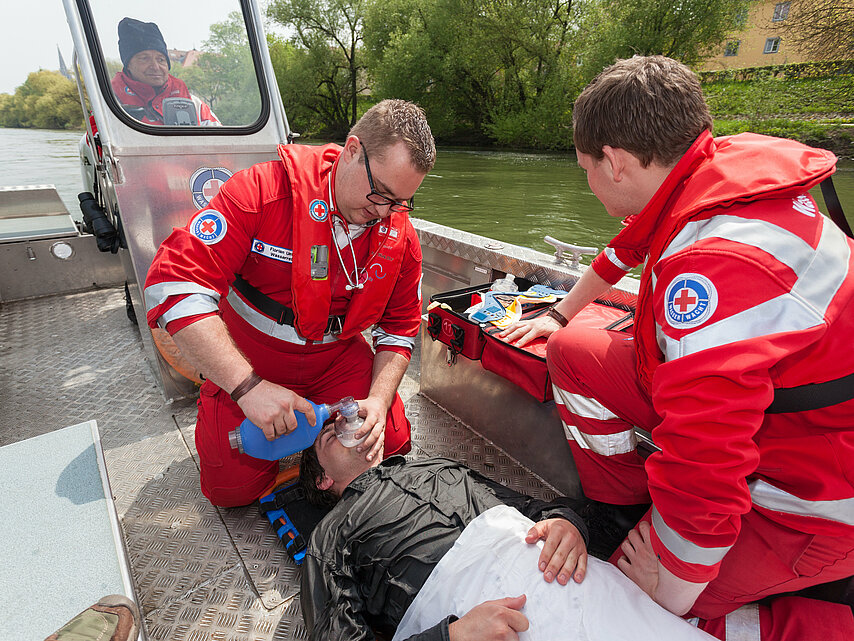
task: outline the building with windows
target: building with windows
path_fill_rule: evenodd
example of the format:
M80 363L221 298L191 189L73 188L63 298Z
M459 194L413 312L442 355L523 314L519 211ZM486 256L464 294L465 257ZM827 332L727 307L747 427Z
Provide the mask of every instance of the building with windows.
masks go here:
M742 18L743 28L720 45L720 52L697 66L697 70L706 71L737 68L744 68L812 61L808 56L798 51L794 44L788 44L783 33L775 27L788 19L793 3L810 0L794 0L783 2L772 0L756 0Z

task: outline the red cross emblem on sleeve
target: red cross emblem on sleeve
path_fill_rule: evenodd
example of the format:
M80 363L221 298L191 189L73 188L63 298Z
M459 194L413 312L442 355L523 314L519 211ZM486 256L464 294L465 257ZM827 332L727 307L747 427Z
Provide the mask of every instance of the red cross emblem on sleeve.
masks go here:
M687 311L699 301L697 297L689 288L684 288L679 291L677 296L674 300L675 305L678 307L680 312L683 313Z

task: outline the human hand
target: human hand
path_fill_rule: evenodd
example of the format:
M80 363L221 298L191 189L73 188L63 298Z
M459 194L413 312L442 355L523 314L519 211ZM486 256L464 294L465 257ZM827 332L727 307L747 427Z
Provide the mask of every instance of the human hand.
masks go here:
M286 388L266 380L261 382L241 397L237 402L244 414L248 418L264 432L266 438L271 441L296 429L297 423L294 410L299 411L306 415L310 425L316 425L316 419L313 408L306 399Z
M539 569L543 572L545 581L551 583L556 576L559 584L566 585L571 577L578 583L582 582L586 572L587 560L587 553L583 538L577 528L568 520L561 518L554 518L538 522L529 530L525 539L527 543L532 544L541 539L545 541L538 562Z
M527 344L537 338L543 336L547 337L562 327L558 321L546 314L529 320L520 321L516 322L497 334L498 337L512 343L516 346L521 347Z
M624 555L618 559L617 564L620 570L654 600L659 581L659 562L652 546L650 532L650 524L645 521L641 521L636 528L632 529L620 547Z
M355 448L359 452L367 452L366 460L371 461L377 456L381 455L384 443L386 419L389 407L383 400L375 396L369 396L368 398L358 401L359 407L359 415L366 419L355 437L360 438L366 434L369 434L366 440Z
M520 611L526 600L525 594L517 597L509 597L479 604L458 620L450 624L449 629L450 641L518 641L518 633L527 630L529 626L528 620Z

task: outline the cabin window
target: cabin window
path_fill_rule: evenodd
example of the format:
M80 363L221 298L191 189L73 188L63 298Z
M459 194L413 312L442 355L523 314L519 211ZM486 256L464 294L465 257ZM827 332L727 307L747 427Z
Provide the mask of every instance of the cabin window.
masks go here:
M724 56L728 57L737 56L739 50L740 42L741 41L737 40L726 42Z
M785 2L781 3L777 3L775 6L773 15L772 20L773 22L784 21L788 17L790 9L791 2Z
M211 0L203 5L160 1L144 3L128 0L90 0L90 31L100 47L93 55L99 70L101 88L113 110L131 126L155 133L236 133L261 126L268 113L263 76L253 60L255 35L246 22L239 0Z
M766 39L764 50L764 54L771 54L779 52L780 39L779 37L775 37Z

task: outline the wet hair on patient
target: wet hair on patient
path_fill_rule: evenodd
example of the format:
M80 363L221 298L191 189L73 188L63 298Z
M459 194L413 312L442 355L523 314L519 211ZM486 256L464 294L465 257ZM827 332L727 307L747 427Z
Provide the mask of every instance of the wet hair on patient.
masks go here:
M675 60L662 56L637 56L621 60L601 71L580 94L573 107L574 142L577 150L602 160L604 144L629 151L639 159L645 168L653 161L664 166L674 165L703 131L712 129L712 119L697 76L689 68Z
M337 503L339 498L335 493L330 490L322 490L317 487L317 483L323 478L325 471L319 461L314 444L303 452L300 459L299 476L299 484L305 492L306 498L311 504L321 507L331 507Z
M349 135L358 137L371 157L377 156L382 157L386 148L402 140L409 151L413 167L424 173L430 172L435 162L436 154L435 143L424 112L418 105L407 101L395 99L387 99L371 107L350 130Z

